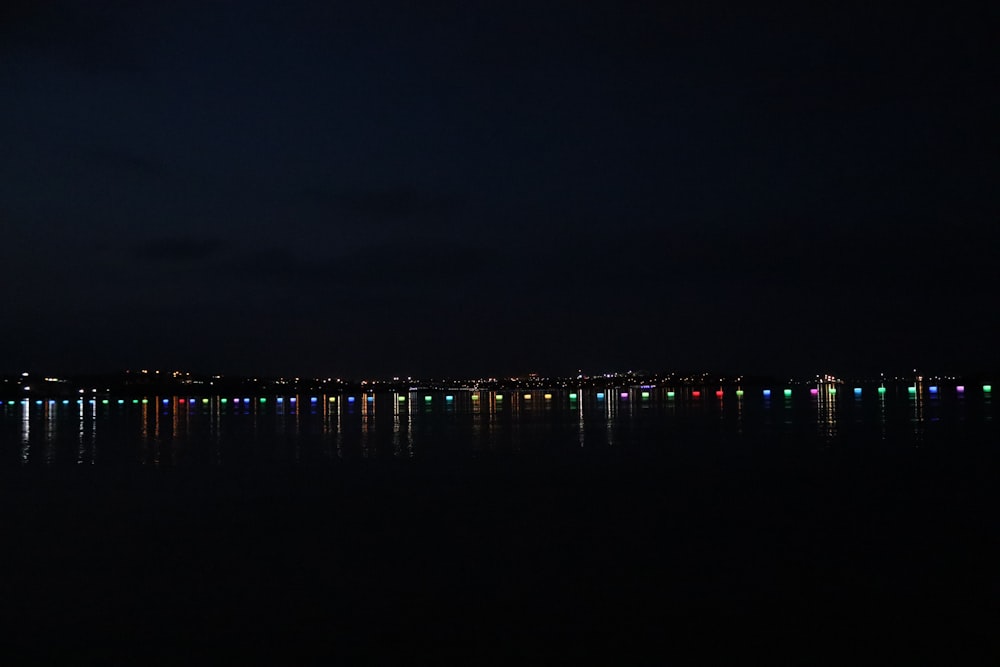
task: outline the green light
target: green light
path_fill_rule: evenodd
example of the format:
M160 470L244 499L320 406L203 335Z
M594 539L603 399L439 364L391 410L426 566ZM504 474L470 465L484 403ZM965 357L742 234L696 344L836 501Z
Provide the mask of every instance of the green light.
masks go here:
M267 399L265 397L261 397L259 400L260 403L266 403Z
M667 392L667 398L671 399L675 398L675 391L671 390Z
M916 387L915 386L911 386L907 387L908 394L915 394L916 392Z
M878 394L883 395L886 393L886 389L884 386L880 386L877 391Z
M788 388L784 389L783 394L785 398L790 398L792 395L792 389Z
M109 402L109 400L107 399L103 399L102 402L102 404L107 405Z
M472 401L477 401L479 400L479 396L477 393L473 393L470 398L471 398Z
M424 397L425 402L430 402L432 401L432 397L428 395Z
M134 404L138 404L138 399L132 399L132 403Z
M203 398L202 401L203 404L207 404L209 403L209 399L207 398Z
M498 401L502 401L504 397L502 394L497 394L496 396L496 400Z
M577 400L578 396L578 394L576 393L570 393L569 395L569 399L572 400Z
M148 404L148 399L143 398L141 402L143 404Z
M829 386L829 394L834 395L838 392L837 391L836 387L831 386L830 388Z
M641 398L644 399L648 399L650 396L650 392L646 391L642 391L641 394Z
M741 389L737 389L736 392L736 396L739 397L743 397L744 393L745 392Z
M405 402L406 401L406 397L401 395L399 396L398 397L398 402L401 403Z
M988 384L984 384L986 385L983 385L983 389L984 393L991 393L992 389L992 386Z
M228 399L226 398L221 398L221 403L225 404L226 403L228 402Z

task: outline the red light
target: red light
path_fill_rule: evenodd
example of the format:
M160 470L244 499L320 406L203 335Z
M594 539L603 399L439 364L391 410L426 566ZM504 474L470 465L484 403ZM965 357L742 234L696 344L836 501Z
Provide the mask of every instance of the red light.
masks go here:
M701 396L701 392L697 390L696 390L692 392L692 396L695 398L699 398Z
M717 390L715 393L716 397L721 398L723 397L723 391L721 390Z

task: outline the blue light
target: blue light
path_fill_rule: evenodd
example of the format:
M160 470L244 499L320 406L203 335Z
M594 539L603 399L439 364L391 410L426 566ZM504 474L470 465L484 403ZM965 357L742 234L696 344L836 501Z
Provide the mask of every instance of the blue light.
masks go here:
M162 403L165 405L169 405L169 399L163 399Z
M310 397L310 402L313 403L317 403L317 400L319 400L315 397Z
M350 403L354 403L356 399L355 398L354 396L349 396L348 398L348 402Z
M596 394L596 398L599 400L603 400L605 397L605 393L603 392L599 392Z
M374 402L374 396L368 396L366 401L371 403Z
M447 403L448 402L452 402L454 400L454 396L450 395L446 395L445 399Z
M41 400L36 400L36 405L42 405L43 403L43 401Z
M930 386L929 389L929 393L932 394L937 394L938 392L938 387L936 386Z
M862 394L862 388L854 388L854 395L858 397L860 397Z
M243 401L245 404L249 404L250 402L250 398L244 398Z
M276 402L280 404L283 403L283 397L278 397L277 399L276 397Z
M763 396L766 398L770 398L771 396L771 390L769 389L764 389L763 392Z
M64 400L63 399L62 404L65 405L69 404L69 400Z
M296 397L291 397L289 400L294 403L297 400Z

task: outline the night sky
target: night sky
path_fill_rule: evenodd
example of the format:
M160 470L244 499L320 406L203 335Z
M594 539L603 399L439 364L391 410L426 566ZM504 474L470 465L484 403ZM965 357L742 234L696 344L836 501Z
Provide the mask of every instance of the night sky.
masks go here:
M6 2L0 10L0 370L103 371L142 367L250 374L462 376L706 368L747 373L875 372L916 367L940 373L998 369L997 296L1000 75L995 61L996 9L828 6L768 11L705 3L667 10L656 2L81 2Z

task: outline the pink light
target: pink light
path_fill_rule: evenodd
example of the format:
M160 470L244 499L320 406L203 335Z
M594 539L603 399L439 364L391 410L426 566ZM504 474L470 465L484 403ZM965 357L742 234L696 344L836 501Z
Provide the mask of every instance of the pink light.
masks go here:
M817 396L818 394L818 389L816 388L811 388L810 390L810 394L813 396Z
M958 393L964 393L965 389L964 385L960 385L956 387L957 394Z
M629 396L628 392L621 392L620 396L624 399L627 399Z
M699 390L695 390L691 393L694 398L698 398L701 396L701 392Z

